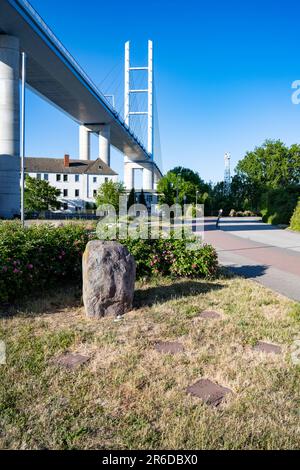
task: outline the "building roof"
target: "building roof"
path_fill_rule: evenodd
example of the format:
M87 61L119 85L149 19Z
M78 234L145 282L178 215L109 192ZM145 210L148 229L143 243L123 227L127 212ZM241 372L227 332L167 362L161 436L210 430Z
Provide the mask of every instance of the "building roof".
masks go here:
M108 175L112 176L117 175L104 161L99 158L95 160L81 160L69 159L69 166L64 166L64 158L55 158L27 157L25 160L25 172L30 173L35 173L80 174L103 175Z

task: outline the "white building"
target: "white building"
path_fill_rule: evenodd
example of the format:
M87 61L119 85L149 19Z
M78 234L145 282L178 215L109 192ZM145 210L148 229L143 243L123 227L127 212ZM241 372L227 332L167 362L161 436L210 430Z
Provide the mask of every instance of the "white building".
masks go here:
M100 185L109 180L118 181L118 174L113 171L104 161L99 158L95 160L76 160L70 159L69 155L65 155L63 159L55 158L33 158L29 157L25 159L25 173L32 177L42 180L48 181L51 186L55 187L61 191L61 197L58 199L62 202L61 210L70 210L74 212L80 211L86 208L87 203L91 204L95 203L95 198Z

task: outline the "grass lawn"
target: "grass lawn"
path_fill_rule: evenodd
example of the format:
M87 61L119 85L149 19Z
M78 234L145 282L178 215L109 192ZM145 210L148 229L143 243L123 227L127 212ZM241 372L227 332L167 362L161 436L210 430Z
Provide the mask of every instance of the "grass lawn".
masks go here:
M56 293L50 298L40 299L14 311L2 313L0 323L0 340L5 340L7 347L7 365L0 365L0 448L11 449L280 449L299 448L299 389L300 367L292 364L290 353L293 340L299 336L300 310L298 305L252 282L237 278L224 277L216 281L162 280L138 284L134 309L119 323L110 318L94 321L86 320L78 295L71 289ZM187 395L186 388L201 378L207 378L234 391L218 408L204 404L199 398ZM90 356L89 362L74 370L68 370L52 362L54 358L66 350ZM155 351L155 343L160 340L181 341L185 351L172 355ZM282 354L276 355L253 351L252 346L259 340L265 340L282 346ZM203 319L196 316L204 309L217 310L222 316L218 319Z

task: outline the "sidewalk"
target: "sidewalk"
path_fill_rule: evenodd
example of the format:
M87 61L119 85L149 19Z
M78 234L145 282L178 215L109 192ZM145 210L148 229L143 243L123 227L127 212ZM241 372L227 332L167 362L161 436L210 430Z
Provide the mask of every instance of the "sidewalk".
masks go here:
M217 250L220 263L238 274L257 281L266 286L294 300L300 301L300 234L287 231L262 223L258 218L222 218L218 229L215 228L215 219L206 218L205 223L205 241L213 245Z

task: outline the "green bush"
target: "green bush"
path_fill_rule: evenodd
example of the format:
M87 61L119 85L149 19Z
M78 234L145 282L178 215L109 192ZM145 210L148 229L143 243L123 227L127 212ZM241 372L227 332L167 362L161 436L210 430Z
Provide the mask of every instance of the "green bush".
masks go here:
M267 223L274 224L284 224L289 225L291 217L295 208L298 199L300 195L300 188L298 187L291 186L284 189L277 189L266 191L262 197L260 203L260 209L262 216L263 221Z
M58 286L70 281L79 281L81 277L81 264L82 254L89 239L89 232L81 225L69 224L62 227L54 227L46 224L36 225L23 229L19 222L1 222L0 227L0 301L7 301L31 293L38 295L45 288Z
M63 286L67 281L81 284L82 266L82 254L88 241L96 236L82 224L69 224L59 227L55 227L46 224L36 225L23 229L19 222L1 222L0 227L0 303L11 301L28 294L41 295L42 291L50 287ZM177 240L172 237L167 239L160 238L153 240L132 239L120 240L125 245L135 258L137 266L137 278L160 274L165 275L201 277L210 277L214 275L218 265L216 251L209 245L202 245L194 239L183 239Z
M133 239L121 240L121 243L126 245L130 253L134 256L137 267L137 277L156 275L168 275L192 277L201 277L208 278L214 276L216 272L218 264L217 255L215 250L211 245L201 244L195 238L189 239L176 239L172 237L167 239L162 238L153 240Z
M291 218L290 225L291 230L300 231L300 200L299 198L298 203Z

